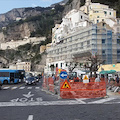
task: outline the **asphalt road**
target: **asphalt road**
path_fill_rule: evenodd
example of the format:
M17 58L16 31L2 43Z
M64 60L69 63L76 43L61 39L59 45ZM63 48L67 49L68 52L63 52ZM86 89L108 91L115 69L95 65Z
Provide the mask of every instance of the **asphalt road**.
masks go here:
M36 85L31 85L25 86L24 83L7 85L3 85L2 90L0 90L0 120L115 120L120 119L120 97L116 97L114 96L109 98L105 98L85 99L73 99L69 100L63 99L58 99L57 95L52 95L43 91L42 90L42 82L41 82Z
M113 105L74 105L54 106L37 106L15 107L4 107L0 108L0 120L119 120L120 118L120 112L119 114L120 109L120 105L115 105L111 104Z

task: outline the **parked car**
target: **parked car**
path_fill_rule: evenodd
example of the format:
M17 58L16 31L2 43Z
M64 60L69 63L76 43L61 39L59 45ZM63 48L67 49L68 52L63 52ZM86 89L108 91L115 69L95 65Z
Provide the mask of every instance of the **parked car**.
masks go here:
M29 77L25 79L25 85L32 84L36 84L37 82L36 78L34 77Z

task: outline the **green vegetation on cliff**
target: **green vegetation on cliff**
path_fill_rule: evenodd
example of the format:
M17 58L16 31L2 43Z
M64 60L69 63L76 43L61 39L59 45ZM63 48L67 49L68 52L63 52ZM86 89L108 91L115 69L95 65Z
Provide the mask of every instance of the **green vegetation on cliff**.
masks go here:
M6 30L4 30L5 35L6 34L10 34L8 32L11 30L15 31L16 30L12 30L16 28L16 26L20 26L22 24L26 23L33 24L34 28L34 30L29 32L31 32L30 38L31 37L36 37L45 36L47 38L51 38L51 31L54 26L56 23L60 23L62 19L62 13L64 9L64 6L62 6L58 4L58 6L57 4L53 10L51 7L51 9L45 12L41 13L41 15L34 16L28 17L24 20L22 20L11 23L8 25ZM25 9L27 10L31 9L30 7L29 9ZM31 28L30 29L31 31Z

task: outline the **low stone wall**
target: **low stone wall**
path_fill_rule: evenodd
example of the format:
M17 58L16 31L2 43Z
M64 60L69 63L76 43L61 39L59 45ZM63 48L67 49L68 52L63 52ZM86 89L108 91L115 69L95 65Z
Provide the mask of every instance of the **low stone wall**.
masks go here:
M23 39L25 40L20 40L12 41L4 43L1 43L0 48L1 49L3 50L8 49L14 49L21 45L23 45L28 43L32 43L37 44L41 41L45 41L46 38L44 37L37 37L39 38L35 37L31 37L33 38Z

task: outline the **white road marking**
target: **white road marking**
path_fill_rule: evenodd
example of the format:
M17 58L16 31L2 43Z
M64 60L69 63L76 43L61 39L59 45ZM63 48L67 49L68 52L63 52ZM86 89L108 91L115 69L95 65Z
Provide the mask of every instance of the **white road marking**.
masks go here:
M117 92L119 88L118 86L114 91L115 92Z
M32 89L32 87L28 87L27 89Z
M40 87L35 87L35 89L40 89Z
M104 98L106 99L101 99L96 101L88 102L88 104L98 104L110 101L115 99L117 98Z
M9 87L4 87L1 89L7 89L11 87Z
M30 93L32 92L28 92L28 94L23 94L23 96L29 98L35 95Z
M26 102L28 101L24 102L15 102L18 100L13 100L10 102L0 102L0 107L15 106L44 106L59 105L77 105L84 104L80 102L75 100L71 100L61 101L42 101L38 100L40 101L36 101L32 100L34 101L30 101ZM120 102L113 102L115 101L111 102L106 102L114 99L116 98L107 98L105 99L104 99L92 102L86 103L87 104L97 104L101 103L108 104L120 104ZM107 103L104 103L105 102Z
M34 106L38 105L43 106L58 105L74 105L81 104L81 103L75 100L71 100L67 101L43 101L39 102L41 101L33 102L0 102L0 107L11 106Z
M80 100L78 99L82 100L86 100L91 98L76 98L76 100Z
M24 89L26 87L21 87L18 89Z
M43 101L42 97L38 98L35 99L39 102Z
M81 100L84 100L87 98L82 98L78 99L76 98L77 101L83 103L81 104L85 104L87 103Z
M16 89L18 87L13 87L10 89Z
M12 102L18 102L19 98L14 99L10 100Z
M29 115L27 120L33 120L33 115Z

